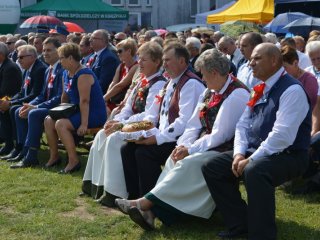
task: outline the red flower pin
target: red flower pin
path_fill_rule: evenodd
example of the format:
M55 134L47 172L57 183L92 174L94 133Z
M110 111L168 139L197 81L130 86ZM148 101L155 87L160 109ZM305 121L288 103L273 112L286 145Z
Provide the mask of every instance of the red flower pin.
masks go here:
M250 107L253 107L259 99L263 96L263 92L265 87L265 83L260 83L262 84L256 85L253 89L253 93L252 91L251 96L249 102L246 104Z

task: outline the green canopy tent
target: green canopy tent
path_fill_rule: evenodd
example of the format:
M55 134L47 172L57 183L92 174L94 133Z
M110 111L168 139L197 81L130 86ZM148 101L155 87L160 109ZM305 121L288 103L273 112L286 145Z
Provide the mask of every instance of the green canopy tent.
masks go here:
M74 22L81 26L88 32L92 31L99 28L105 28L109 30L116 31L122 31L126 25L129 17L129 12L126 10L114 7L99 0L44 0L38 3L21 9L21 19L23 19L38 15L45 15L54 16L58 18L63 21L69 21ZM19 31L21 32L24 30L20 29Z
M21 18L26 18L37 15L49 15L54 16L58 18L65 19L70 19L109 20L128 20L128 11L122 9L116 8L99 0L44 0L39 3L26 7L21 9Z

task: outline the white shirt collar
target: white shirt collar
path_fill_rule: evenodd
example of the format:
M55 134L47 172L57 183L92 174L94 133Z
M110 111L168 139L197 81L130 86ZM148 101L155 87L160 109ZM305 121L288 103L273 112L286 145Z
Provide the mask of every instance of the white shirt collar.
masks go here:
M98 56L96 57L99 57L102 52L103 51L107 48L106 47L94 53Z
M187 68L177 77L172 79L171 81L174 82L178 82L183 74L187 71L188 68Z
M52 67L52 71L54 74L59 63L59 59L58 61L51 66L50 64L50 67Z
M149 81L155 77L160 75L161 73L161 71L159 71L154 74L148 77L145 78Z
M29 67L30 68L25 70L29 72L29 74L30 74L34 65L35 62Z
M284 68L282 66L278 71L265 81L266 86L264 90L264 94L265 94L270 91L270 90L272 87L279 79L282 75L286 74L286 72ZM260 81L259 85L261 83Z

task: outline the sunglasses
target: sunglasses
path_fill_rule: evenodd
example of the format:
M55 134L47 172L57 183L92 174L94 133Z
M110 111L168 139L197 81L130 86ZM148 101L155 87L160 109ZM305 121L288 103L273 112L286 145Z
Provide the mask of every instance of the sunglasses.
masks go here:
M26 57L31 56L33 55L25 55L21 56L16 57L21 60L25 58Z
M120 54L125 50L122 49L117 49L117 53Z
M6 42L7 45L10 45L14 43L15 42Z

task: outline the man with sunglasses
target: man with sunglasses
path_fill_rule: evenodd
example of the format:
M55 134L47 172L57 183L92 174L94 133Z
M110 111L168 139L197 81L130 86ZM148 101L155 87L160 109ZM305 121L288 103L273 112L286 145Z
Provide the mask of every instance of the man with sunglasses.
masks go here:
M115 47L119 42L121 42L123 39L124 41L127 37L127 36L126 34L122 32L119 32L114 35L114 39L113 43Z
M17 38L12 36L13 37L8 37L7 41L6 42L7 46L9 50L9 54L8 56L12 61L16 62L17 58L17 51L15 49L15 43L17 40Z
M21 89L18 93L9 100L5 100L1 101L0 106L0 111L6 113L6 117L2 118L1 121L0 135L2 134L6 143L7 147L6 151L2 152L2 156L10 153L14 146L13 141L16 137L15 128L15 111L25 103L28 103L40 94L44 81L43 81L46 68L43 64L37 57L37 52L34 46L28 45L23 45L18 48L18 60L22 68L25 70L23 76L22 81L23 81Z
M7 126L2 121L10 121L10 117L8 111L2 111L1 107L2 105L3 99L9 98L15 95L19 90L21 86L22 79L22 75L20 70L18 66L8 58L9 51L7 46L4 42L0 42L0 100L0 111L1 109L0 116L0 138L4 140L7 134L6 129L7 131ZM0 155L8 154L13 146L12 142L10 138L0 150Z

